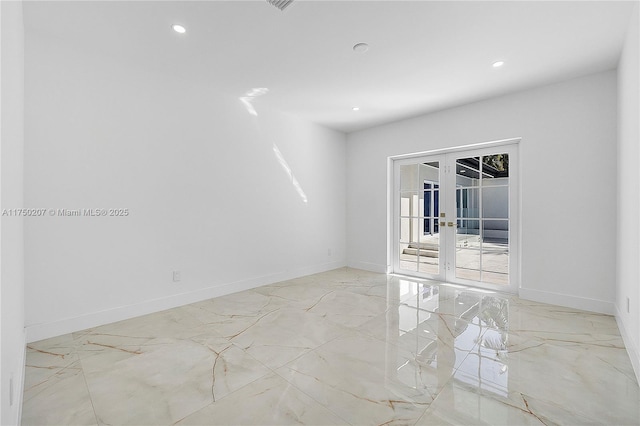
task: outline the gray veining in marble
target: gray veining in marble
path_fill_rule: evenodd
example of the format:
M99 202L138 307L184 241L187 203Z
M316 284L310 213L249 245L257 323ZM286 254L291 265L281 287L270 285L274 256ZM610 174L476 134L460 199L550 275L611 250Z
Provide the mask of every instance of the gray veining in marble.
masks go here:
M26 371L22 421L24 425L275 425L287 424L352 425L386 424L409 425L452 424L529 425L579 424L640 425L640 392L614 317L522 300L515 296L341 268L29 344L27 350Z

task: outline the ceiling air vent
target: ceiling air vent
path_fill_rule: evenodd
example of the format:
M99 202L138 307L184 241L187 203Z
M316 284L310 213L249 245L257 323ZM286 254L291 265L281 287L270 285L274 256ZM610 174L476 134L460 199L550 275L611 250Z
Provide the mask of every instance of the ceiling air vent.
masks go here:
M287 7L294 1L292 0L266 0L268 3L276 7L282 11Z

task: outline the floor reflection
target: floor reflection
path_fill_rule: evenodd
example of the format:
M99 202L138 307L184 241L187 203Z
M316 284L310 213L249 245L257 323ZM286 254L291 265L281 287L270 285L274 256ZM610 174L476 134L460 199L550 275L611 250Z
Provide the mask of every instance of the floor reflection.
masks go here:
M442 387L452 377L457 381L503 396L508 395L508 370L509 300L507 296L458 288L444 284L438 285L400 279L397 284L390 287L398 293L391 298L399 302L387 312L389 345L412 349L415 356L415 363L421 367L420 376L428 375L438 378L438 387ZM409 362L400 363L397 369L399 377L406 377L401 369L417 370ZM416 376L412 382L405 384L420 389L423 378Z

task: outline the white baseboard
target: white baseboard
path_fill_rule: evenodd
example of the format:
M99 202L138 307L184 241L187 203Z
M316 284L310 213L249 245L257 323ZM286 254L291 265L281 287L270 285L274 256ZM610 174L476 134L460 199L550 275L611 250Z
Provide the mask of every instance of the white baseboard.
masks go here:
M360 261L348 261L348 267L356 269L366 270L367 271L379 273L387 273L387 266L368 262Z
M13 396L18 398L17 403L18 403L17 410L18 408L17 419L17 426L22 424L21 420L23 404L24 390L26 367L25 369L26 361L26 330L23 334L23 339L21 359L21 370L19 376L19 383L17 384L16 391L17 395Z
M625 327L619 307L615 304L615 318L621 335L624 343L632 365L636 378L637 382L640 383L640 354L636 345L633 339L629 336L628 332Z
M587 311L605 314L614 315L615 311L613 302L606 301L556 293L524 288L519 288L519 295L520 298L534 301L568 307Z
M22 412L25 377L26 353L26 336L23 332L22 337L22 343L15 346L16 351L20 351L14 359L14 350L8 351L13 353L7 355L6 365L2 366L7 368L3 376L9 394L3 395L3 407L0 407L0 417L4 420L0 420L1 425L20 425ZM10 374L12 379L10 384L9 378Z
M278 282L335 269L346 266L346 261L337 261L323 264L309 266L293 270L288 270L277 273L234 282L227 283L194 291L173 295L101 311L48 323L30 325L26 327L26 342L29 343L90 328L181 306Z

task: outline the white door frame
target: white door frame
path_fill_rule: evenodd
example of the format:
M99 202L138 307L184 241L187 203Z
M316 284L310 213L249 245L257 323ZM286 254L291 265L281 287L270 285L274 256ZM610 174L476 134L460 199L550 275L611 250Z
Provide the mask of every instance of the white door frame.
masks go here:
M388 272L407 274L407 271L399 271L399 244L400 190L399 173L400 165L413 164L427 158L431 161L440 161L440 212L446 213L446 222L457 222L455 196L447 196L442 187L456 188L456 170L446 172L445 167L457 158L503 153L509 153L509 285L503 285L467 280L455 277L455 227L445 229L440 225L440 274L434 275L416 272L410 274L420 278L440 280L498 291L517 293L520 286L520 255L521 251L520 230L520 163L518 154L520 138L516 138L459 147L389 157L388 168L389 187L388 208ZM456 193L448 190L449 194Z
M410 157L394 160L392 166L392 197L392 214L393 214L391 227L392 231L392 243L390 247L393 256L390 263L392 272L398 272L399 268L399 231L400 205L400 166L405 165L414 165L418 159L427 158L431 161L439 161L439 184L441 189L445 179L445 175L443 169L445 158L445 154L434 154L434 155ZM442 260L442 255L445 250L440 236L440 246L438 263L439 263L439 274L417 273L418 277L438 280L445 280L445 269ZM448 196L440 189L439 192L439 203L441 212Z

